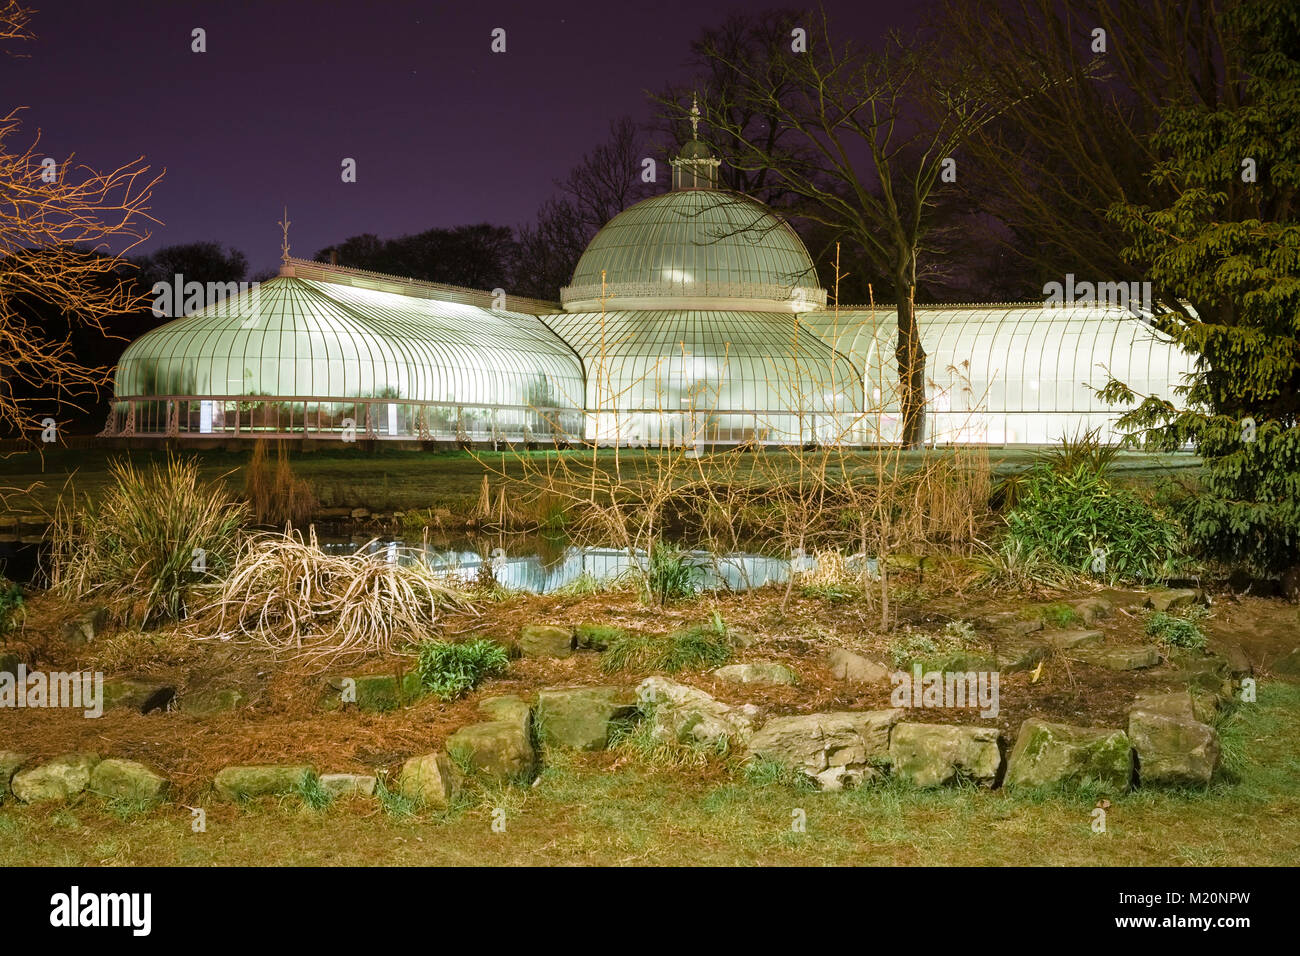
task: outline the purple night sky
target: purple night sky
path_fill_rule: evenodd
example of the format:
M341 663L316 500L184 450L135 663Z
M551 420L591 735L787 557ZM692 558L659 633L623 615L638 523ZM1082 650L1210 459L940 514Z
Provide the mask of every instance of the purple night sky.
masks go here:
M742 2L662 0L649 4L578 2L505 3L359 2L174 2L30 0L36 41L12 47L26 57L0 56L0 87L4 107L27 106L16 146L41 130L42 153L61 160L70 152L97 169L113 168L140 156L167 174L155 193L151 212L164 223L137 252L190 241L213 240L244 250L253 272L272 267L279 259L281 206L288 205L293 253L308 258L323 246L366 231L388 236L472 222L515 225L532 220L540 203L553 192L553 181L607 136L608 119L626 114L644 122L651 112L643 91L688 79L689 42L734 11L765 8ZM870 45L890 28L915 25L917 5L866 0L826 0L833 25ZM339 167L344 156L358 160L358 182L342 184ZM507 29L507 53L489 52L494 27ZM191 29L207 31L207 53L191 53Z

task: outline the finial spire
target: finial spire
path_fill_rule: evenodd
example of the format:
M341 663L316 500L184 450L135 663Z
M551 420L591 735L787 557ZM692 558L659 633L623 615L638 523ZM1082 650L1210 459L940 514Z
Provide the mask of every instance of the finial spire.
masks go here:
M698 105L698 100L697 93L693 91L692 98L692 108L690 112L691 117L692 135L693 140L698 140L698 126L701 115Z
M288 219L287 214L287 206L284 206L283 220L278 223L282 228L282 262L287 264L290 258L289 227L291 223Z

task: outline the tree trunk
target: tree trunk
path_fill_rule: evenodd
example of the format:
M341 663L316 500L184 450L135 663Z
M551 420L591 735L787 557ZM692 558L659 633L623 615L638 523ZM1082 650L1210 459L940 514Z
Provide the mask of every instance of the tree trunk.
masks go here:
M916 320L914 301L914 261L903 268L896 277L898 329L896 351L903 422L902 444L910 449L919 446L924 439L924 428L926 369L926 355L922 347Z

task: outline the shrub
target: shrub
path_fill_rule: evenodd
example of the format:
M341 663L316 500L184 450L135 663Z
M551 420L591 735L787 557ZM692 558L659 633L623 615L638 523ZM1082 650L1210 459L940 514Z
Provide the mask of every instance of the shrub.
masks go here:
M422 685L435 695L448 700L458 698L474 688L485 678L503 673L508 667L507 650L497 643L484 638L465 642L429 641L420 645L417 669Z
M387 560L389 554L370 554L368 542L350 555L330 555L316 546L314 532L307 543L294 534L265 533L248 537L218 595L224 628L228 614L242 633L273 648L311 657L326 658L353 653L392 652L409 642L411 634L428 633L445 607L467 607L470 598L421 560Z
M315 810L321 810L327 808L333 800L333 794L325 788L317 774L312 773L297 783L295 789L305 806Z
M894 641L890 649L891 661L894 669L903 669L916 657L937 652L938 647L933 639L923 634L909 633Z
M1106 444L1101 441L1101 429L1097 428L1079 433L1072 437L1063 436L1058 446L1039 455L1037 460L1057 474L1073 474L1081 468L1097 475L1107 475L1121 450L1118 445Z
M601 668L608 672L625 670L674 673L686 669L700 669L724 665L731 657L733 649L732 644L721 621L715 617L714 621L662 635L635 633L625 634L610 641L607 649L601 656Z
M0 635L7 634L16 626L21 619L24 601L23 590L21 586L16 583L0 578Z
M1075 609L1067 605L1059 603L1043 606L1042 613L1044 622L1054 628L1067 628L1082 622L1082 618Z
M229 496L222 484L200 482L198 462L169 458L165 466L154 463L146 470L137 470L129 461L117 460L109 466L110 484L93 508L60 500L49 532L51 585L56 592L76 600L92 597L105 603L116 620L144 625L187 616L187 596L196 585L220 576L232 566L248 514L247 507Z
M1081 574L1098 574L1110 581L1143 581L1169 578L1182 562L1181 535L1176 523L1133 491L1118 486L1085 464L1065 474L1040 463L1029 471L1017 490L1017 504L1006 517L1009 537L1024 551ZM1096 549L1104 549L1104 569L1094 569Z
M693 596L696 592L701 572L685 552L675 546L657 543L651 546L647 571L647 587L652 599L661 604Z
M1185 616L1180 616L1157 610L1148 616L1143 629L1146 634L1167 645L1194 650L1201 650L1206 647L1207 637L1196 622L1204 615L1204 609L1198 607Z
M298 525L308 520L318 507L318 501L311 483L294 474L284 443L277 442L277 456L274 468L267 459L264 439L258 439L255 444L245 477L245 494L257 524Z

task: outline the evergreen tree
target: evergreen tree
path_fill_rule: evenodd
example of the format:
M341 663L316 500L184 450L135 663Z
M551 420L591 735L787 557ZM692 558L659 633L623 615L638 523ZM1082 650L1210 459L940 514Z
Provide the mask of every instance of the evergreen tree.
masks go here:
M1153 168L1152 183L1169 188L1174 199L1162 208L1118 202L1108 214L1133 239L1124 255L1146 267L1162 304L1154 325L1197 359L1195 370L1180 392L1185 410L1150 396L1119 420L1148 447L1169 449L1191 444L1204 460L1200 493L1189 505L1187 517L1190 535L1208 556L1268 573L1300 563L1300 225L1295 220L1297 188L1300 184L1300 8L1291 0L1251 0L1225 12L1245 42L1240 54L1248 79L1242 102L1217 106L1177 104L1168 107L1152 142L1162 159ZM1134 402L1138 396L1124 383L1112 380L1102 392L1109 401Z

